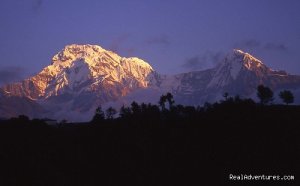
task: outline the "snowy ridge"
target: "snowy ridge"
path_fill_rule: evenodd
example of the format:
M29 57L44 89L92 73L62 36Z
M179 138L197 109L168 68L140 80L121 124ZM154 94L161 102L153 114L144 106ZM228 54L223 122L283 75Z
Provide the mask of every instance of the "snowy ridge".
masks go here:
M232 81L236 80L241 73L245 71L254 71L262 75L261 71L270 71L262 62L251 55L247 53L237 49L234 49L232 53L228 54L224 60L216 67L216 73L214 74L214 78L212 79L208 85L208 87L222 87L227 85Z
M138 89L144 89L148 87L154 72L153 68L146 62L136 57L127 58L122 57L111 51L108 51L99 46L93 45L78 45L74 44L66 46L52 58L52 63L36 75L23 81L5 86L1 89L5 96L19 97L34 100L49 110L47 117L58 118L65 116L68 118L85 118L93 112L96 107L107 102L115 101Z
M4 90L18 96L25 96L32 99L42 99L63 94L67 92L80 93L86 91L97 91L98 84L105 84L114 86L117 82L117 84L129 83L128 87L136 88L137 87L147 87L147 76L153 72L152 68L149 64L142 60L134 57L132 58L123 58L113 52L105 50L99 46L93 45L68 45L61 51L52 58L52 63L35 76L27 80L20 84L14 84L13 87L4 87ZM28 84L33 84L32 88L28 89Z
M246 97L254 96L257 85L262 84L267 85L275 91L282 89L296 89L300 87L300 76L296 76L290 75L283 71L275 71L270 69L259 60L248 53L236 49L231 52L214 68L201 71L196 71L174 75L165 75L159 74L146 62L141 59L135 57L125 58L111 51L106 50L99 46L95 45L78 45L75 44L66 46L52 58L52 63L36 75L21 82L10 84L0 88L0 101L3 100L0 110L0 116L13 116L24 113L24 106L14 107L14 99L28 106L30 112L25 112L26 115L38 117L45 117L57 119L66 119L70 121L86 121L91 118L97 106L102 105L104 108L112 105L121 106L124 104L129 104L133 101L157 103L160 95L170 91L174 96L177 104L200 105L206 102L212 102L222 99L222 95L226 92L231 96L238 95ZM44 111L38 114L38 110ZM8 98L12 101L7 103Z
M195 103L202 104L205 102L213 102L223 98L222 95L226 92L233 96L235 95L239 95L243 97L251 97L255 99L255 95L256 89L259 84L263 84L270 87L272 90L277 91L283 89L293 89L297 90L300 86L300 76L290 75L283 71L275 71L269 68L259 60L248 53L235 49L230 53L214 68L203 71L191 72L183 74L178 87L174 93L177 97L177 100L183 100L182 102L186 104L190 104L194 105Z

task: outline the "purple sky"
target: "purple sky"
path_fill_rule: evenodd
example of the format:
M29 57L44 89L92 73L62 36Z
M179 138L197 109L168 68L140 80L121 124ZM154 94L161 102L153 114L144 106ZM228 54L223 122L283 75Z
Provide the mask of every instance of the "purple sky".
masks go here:
M126 57L135 56L143 59L150 63L159 73L171 74L209 68L233 48L240 48L263 60L265 64L274 69L283 69L293 74L300 74L300 0L294 0L150 0L38 0L0 0L0 39L1 43L0 50L1 61L0 66L0 84L16 80L37 73L44 67L50 64L52 56L68 44L96 44L116 52L120 55Z

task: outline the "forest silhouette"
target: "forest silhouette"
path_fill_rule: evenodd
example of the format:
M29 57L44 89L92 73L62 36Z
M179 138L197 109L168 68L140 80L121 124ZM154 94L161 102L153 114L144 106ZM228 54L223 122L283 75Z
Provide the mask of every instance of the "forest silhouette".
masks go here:
M295 181L258 181L254 182L246 181L229 181L229 174L296 175L300 170L300 105L287 105L293 102L290 90L280 94L285 104L280 105L271 103L274 95L270 92L268 87L260 86L257 93L261 103L257 103L250 99L243 99L238 96L231 97L225 92L223 100L212 104L208 103L201 107L177 105L172 94L168 93L161 96L158 105L133 102L129 107L123 106L119 112L119 117L115 108L110 108L105 111L99 106L90 122L84 123L71 123L63 122L54 126L48 125L42 120L38 119L31 120L26 116L0 121L0 156L1 164L0 185L34 185L57 186L70 185L74 186L115 185L155 185L260 185L297 185Z

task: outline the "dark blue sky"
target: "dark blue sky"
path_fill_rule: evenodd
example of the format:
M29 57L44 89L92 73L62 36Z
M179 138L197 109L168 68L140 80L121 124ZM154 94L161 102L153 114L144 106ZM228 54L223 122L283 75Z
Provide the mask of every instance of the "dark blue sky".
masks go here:
M0 0L0 39L1 43L0 50L0 84L39 72L42 68L50 64L52 56L68 44L97 44L106 49L112 50L125 57L135 56L143 59L150 63L158 72L170 74L183 72L211 67L225 54L236 48L242 49L263 60L265 64L274 69L283 69L293 74L300 74L300 0L294 0L150 0L4 0Z

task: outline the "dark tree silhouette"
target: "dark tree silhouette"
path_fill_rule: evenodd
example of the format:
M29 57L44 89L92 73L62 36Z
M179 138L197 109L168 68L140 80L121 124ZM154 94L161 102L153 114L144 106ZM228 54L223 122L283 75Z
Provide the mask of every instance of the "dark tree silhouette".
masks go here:
M166 95L163 95L160 97L159 104L162 109L162 110L166 110L166 106L165 104L167 101L169 105L169 109L170 109L172 108L174 103L175 103L173 96L169 91Z
M124 104L120 109L120 116L121 118L125 118L129 117L132 113L131 109L129 107L125 107Z
M171 109L172 108L174 103L175 103L173 96L169 91L165 96L167 101L169 104L169 108Z
M165 108L165 104L167 100L166 96L164 95L163 95L160 97L159 104L163 111L164 110L167 108Z
M20 121L27 122L30 120L28 116L24 115L19 115L18 118Z
M133 101L131 104L131 110L134 115L137 115L141 113L141 108L137 102Z
M24 115L20 115L16 118L14 117L10 119L12 122L19 123L28 123L30 120L28 116Z
M106 111L106 118L111 120L111 119L115 118L114 117L117 113L117 112L113 107L109 107Z
M257 95L260 100L261 104L267 104L273 101L274 97L273 99L273 91L268 87L263 85L259 85L257 88Z
M229 94L230 93L226 92L223 94L223 96L225 99L225 101L227 101Z
M92 122L96 122L103 121L105 118L105 116L101 106L97 107L97 108L95 112L95 114L92 120Z
M283 102L287 104L287 105L294 102L294 96L292 92L288 90L284 90L279 93L279 97L281 98Z

